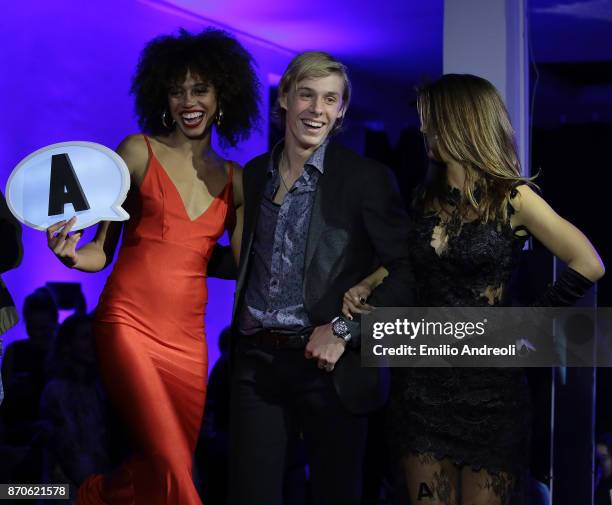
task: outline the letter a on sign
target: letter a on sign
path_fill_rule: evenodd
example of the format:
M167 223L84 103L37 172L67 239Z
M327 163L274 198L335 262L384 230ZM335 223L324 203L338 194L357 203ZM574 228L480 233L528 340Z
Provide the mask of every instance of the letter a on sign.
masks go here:
M66 153L58 154L52 156L50 178L48 216L60 215L64 213L64 206L70 202L73 206L75 211L80 211L89 210L90 206L75 172L69 157Z
M11 174L8 180L5 193L8 207L12 213L20 222L37 230L44 231L50 226L60 221L76 217L76 221L72 230L77 231L102 221L126 221L130 216L121 206L125 200L130 186L130 175L129 170L123 159L116 153L103 145L81 141L72 141L50 145L35 151L20 161Z

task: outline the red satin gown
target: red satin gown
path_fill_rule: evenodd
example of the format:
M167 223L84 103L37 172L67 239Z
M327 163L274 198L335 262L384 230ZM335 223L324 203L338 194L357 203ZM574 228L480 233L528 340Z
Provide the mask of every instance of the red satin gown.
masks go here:
M149 140L145 137L149 151L148 168L139 189L128 203L131 217L125 229L123 241L116 263L103 292L96 314L95 331L100 371L112 403L127 425L131 437L133 455L112 474L90 476L80 487L77 504L156 505L188 505L202 504L192 480L192 460L201 425L206 391L207 367L207 351L204 328L204 316L207 300L206 269L215 243L224 231L226 218L232 206L232 170L225 187L203 214L193 221L189 218L178 190L152 151Z

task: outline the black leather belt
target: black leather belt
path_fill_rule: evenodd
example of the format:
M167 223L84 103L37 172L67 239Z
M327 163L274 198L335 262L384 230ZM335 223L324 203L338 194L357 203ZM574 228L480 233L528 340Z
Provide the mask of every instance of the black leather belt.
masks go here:
M309 331L305 333L297 334L283 332L276 330L269 330L265 329L251 335L240 335L242 342L256 346L261 347L277 349L304 349L308 342L312 332Z

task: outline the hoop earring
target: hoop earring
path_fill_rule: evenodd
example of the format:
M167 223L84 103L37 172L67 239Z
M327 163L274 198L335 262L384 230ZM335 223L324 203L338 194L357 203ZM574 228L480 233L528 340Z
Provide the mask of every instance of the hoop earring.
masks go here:
M219 111L217 115L216 125L218 129L221 126L223 118L223 113L222 109L219 109Z
M172 123L169 127L166 121L167 112L164 109L164 111L162 114L162 118L161 120L162 124L165 128L169 130L173 128L175 123L175 121L176 120L172 119Z

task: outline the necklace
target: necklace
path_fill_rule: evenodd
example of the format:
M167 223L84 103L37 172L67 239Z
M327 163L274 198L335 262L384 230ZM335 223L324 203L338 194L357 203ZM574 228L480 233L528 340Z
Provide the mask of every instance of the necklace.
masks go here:
M282 174L282 167L283 163L285 160L285 154L284 149L281 154L281 158L279 162L279 175L282 183L287 193L291 190L290 189L286 183Z

